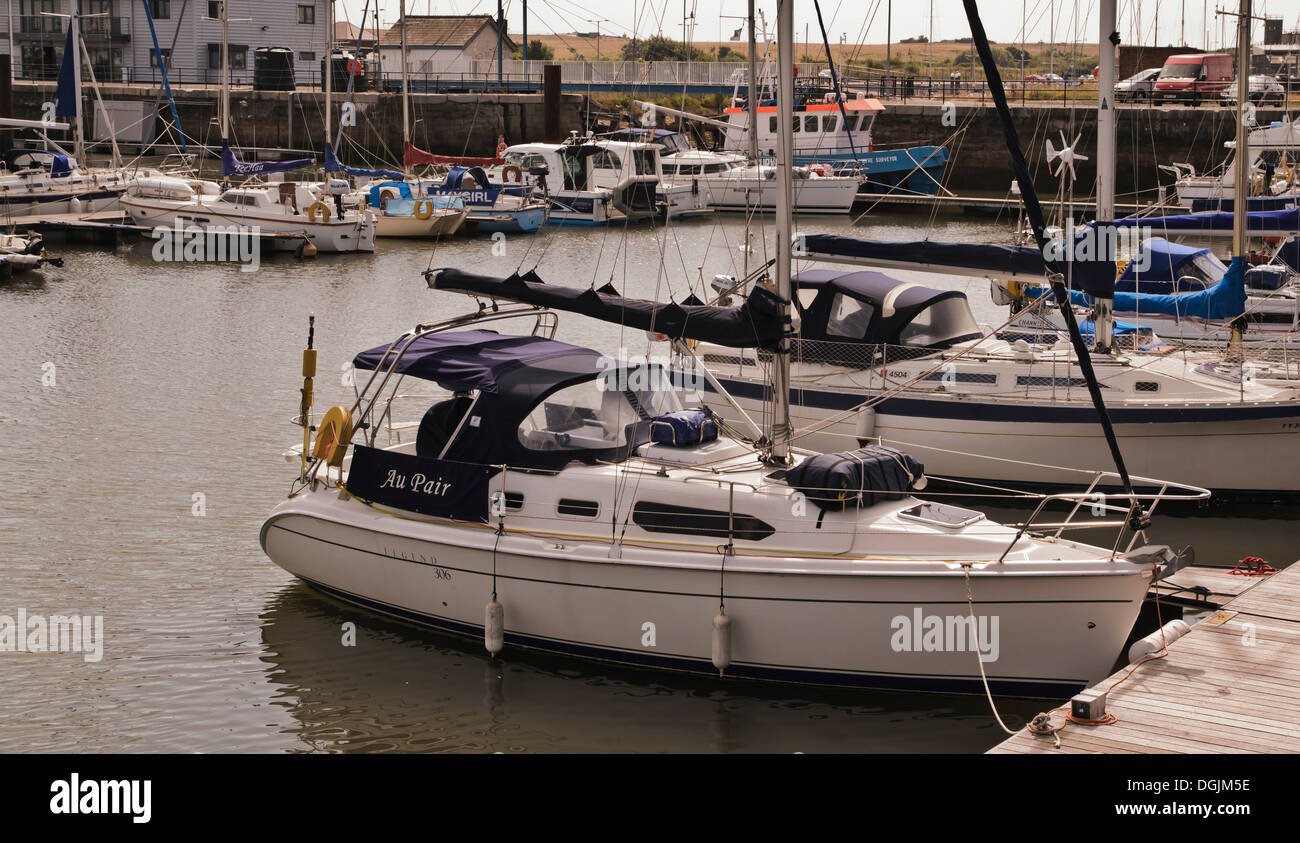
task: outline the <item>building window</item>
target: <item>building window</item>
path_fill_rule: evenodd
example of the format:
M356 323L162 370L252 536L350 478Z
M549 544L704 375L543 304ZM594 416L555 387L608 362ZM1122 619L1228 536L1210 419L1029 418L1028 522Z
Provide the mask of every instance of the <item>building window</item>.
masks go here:
M247 70L247 46L235 45L229 45L228 53L231 70ZM208 43L208 68L212 70L221 70L221 44Z
M303 51L298 53L298 61L315 61L317 57L315 51Z
M315 24L315 9L314 5L298 5L298 23L311 25Z
M170 19L170 0L150 0L150 12L153 19L158 20Z
M223 17L223 4L222 0L211 0L208 4L208 19L219 20Z
M155 69L159 68L159 64L158 59L159 51L150 49L150 66ZM170 65L171 48L163 48L161 51L162 58L166 64Z

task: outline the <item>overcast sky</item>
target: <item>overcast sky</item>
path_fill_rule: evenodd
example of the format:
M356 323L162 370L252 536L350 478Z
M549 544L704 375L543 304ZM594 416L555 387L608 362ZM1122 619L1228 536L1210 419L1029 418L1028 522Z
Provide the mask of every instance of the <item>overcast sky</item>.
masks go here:
M889 28L893 40L932 33L936 41L970 35L960 0L819 0L831 42L885 43L888 11L892 5L892 21ZM529 34L596 30L617 35L630 35L634 29L643 36L660 33L679 40L682 36L683 0L528 0ZM1219 49L1221 28L1229 46L1234 39L1227 21L1215 18L1216 3L1203 0L1119 0L1120 36L1125 43L1178 44L1184 32L1186 45L1204 47L1208 30L1209 48ZM1097 40L1097 0L980 0L985 26L994 41L1020 41L1023 14L1027 41ZM729 40L747 9L747 0L685 0L686 13L695 12L694 41ZM409 14L496 14L497 0L408 0ZM1287 30L1300 28L1300 0L1254 0L1254 14L1281 17ZM819 40L814 0L796 0L796 37L802 40L806 26L812 40ZM523 0L504 2L510 32L517 35L523 26ZM338 0L336 14L357 23L366 0ZM377 2L384 27L398 16L398 0L371 0L370 21ZM757 6L774 28L775 0L759 0ZM1239 0L1219 0L1218 7L1237 9ZM1257 43L1263 38L1261 23L1253 36Z

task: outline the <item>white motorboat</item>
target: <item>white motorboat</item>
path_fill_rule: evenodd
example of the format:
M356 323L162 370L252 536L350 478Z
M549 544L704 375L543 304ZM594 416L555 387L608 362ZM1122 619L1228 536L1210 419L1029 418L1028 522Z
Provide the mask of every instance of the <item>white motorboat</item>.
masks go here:
M345 208L343 214L338 214L324 183L286 182L248 185L223 189L217 182L168 176L137 178L121 199L121 204L134 223L170 231L180 229L258 238L273 237L276 250L296 251L306 239L321 252L374 252L375 220L372 212Z
M665 192L658 146L654 144L617 142L579 136L575 133L563 143L527 143L510 146L503 153L504 164L487 172L490 180L508 185L512 183L532 186L550 205L548 222L555 224L582 224L595 225L660 217L675 208L680 211L694 205L688 185ZM660 193L670 194L660 200Z
M1251 129L1248 134L1247 193L1251 210L1261 210L1294 206L1300 194L1300 176L1296 173L1300 162L1300 117L1294 121L1284 120ZM1192 210L1230 210L1236 191L1236 140L1223 144L1231 152L1222 164L1209 173L1198 174L1194 166L1188 163L1178 163L1161 166L1176 176L1175 187L1179 205Z

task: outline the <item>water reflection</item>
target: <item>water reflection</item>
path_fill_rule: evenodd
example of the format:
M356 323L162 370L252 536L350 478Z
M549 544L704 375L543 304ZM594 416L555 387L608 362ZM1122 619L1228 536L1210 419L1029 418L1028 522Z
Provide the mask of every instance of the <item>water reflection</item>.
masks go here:
M277 687L273 703L283 706L297 724L292 751L313 752L981 752L1002 738L982 697L853 691L724 681L623 669L513 649L494 663L477 642L419 629L349 606L297 583L274 596L261 616L267 679ZM1049 706L1041 701L1000 700L1004 717L1027 717ZM345 623L355 623L355 646L343 646Z

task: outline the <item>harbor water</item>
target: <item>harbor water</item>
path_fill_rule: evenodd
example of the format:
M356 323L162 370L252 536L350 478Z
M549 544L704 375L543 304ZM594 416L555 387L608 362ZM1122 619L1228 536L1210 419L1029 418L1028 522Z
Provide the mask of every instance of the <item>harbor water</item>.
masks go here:
M427 289L421 274L428 267L453 266L496 276L534 267L546 281L578 286L611 284L628 295L681 301L718 273L737 274L774 256L772 231L748 244L741 218L710 217L668 227L546 228L537 236L458 238L439 244L381 240L376 254L295 260L289 255L265 256L255 272L234 263L157 262L150 241L58 249L67 265L0 284L0 479L0 614L103 616L103 651L98 661L76 654L0 652L0 752L978 752L1004 738L982 697L835 690L683 677L513 651L491 661L479 641L432 633L335 602L293 579L263 556L257 540L262 519L287 492L297 470L281 454L302 439L295 425L308 314L316 315L317 411L350 398L348 363L356 352L391 341L410 326L474 310L471 298ZM1295 505L1215 504L1156 516L1152 541L1194 546L1200 563L1230 565L1251 554L1282 565L1297 557ZM1005 242L1008 223L871 217L861 221L803 218L800 229L892 239ZM641 332L562 315L557 337L613 353L664 353ZM979 322L997 326L1006 313L991 302L986 281L908 275L911 280L967 291ZM1055 703L1004 699L1000 711L1015 725Z

